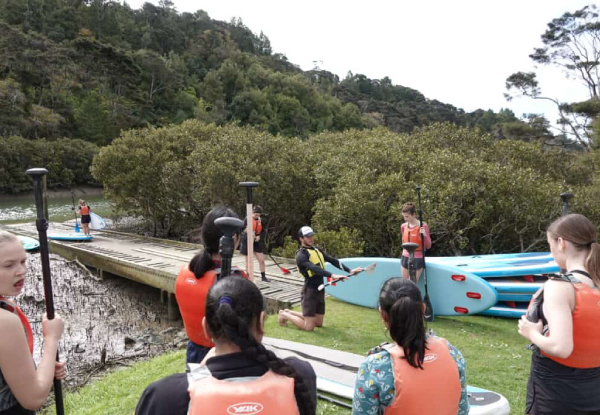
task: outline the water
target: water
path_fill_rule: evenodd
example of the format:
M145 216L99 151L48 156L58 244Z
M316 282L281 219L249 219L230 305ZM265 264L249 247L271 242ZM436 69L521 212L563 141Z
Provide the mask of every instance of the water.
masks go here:
M0 224L26 223L35 221L36 217L36 210L34 194L19 196L12 196L0 195ZM63 192L48 198L49 222L62 222L74 220L75 216L72 209L73 205L73 200L69 192ZM75 195L75 204L80 199L84 199L91 206L94 213L105 218L111 218L113 211L110 201L103 196L99 189L88 190L87 194L81 191L77 191Z

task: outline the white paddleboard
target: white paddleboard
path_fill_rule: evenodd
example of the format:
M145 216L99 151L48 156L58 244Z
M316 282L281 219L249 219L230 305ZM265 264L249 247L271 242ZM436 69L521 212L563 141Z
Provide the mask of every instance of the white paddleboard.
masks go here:
M92 212L90 212L90 216L91 220L90 225L90 229L95 230L101 230L106 228L106 223L104 219L98 215Z
M317 389L324 392L343 398L353 400L356 373L361 363L365 360L364 356L328 348L268 337L264 337L261 343L274 352L279 358L294 357L310 362L317 376ZM506 398L498 393L476 387L468 386L467 390L469 397L470 415L510 415L510 406Z

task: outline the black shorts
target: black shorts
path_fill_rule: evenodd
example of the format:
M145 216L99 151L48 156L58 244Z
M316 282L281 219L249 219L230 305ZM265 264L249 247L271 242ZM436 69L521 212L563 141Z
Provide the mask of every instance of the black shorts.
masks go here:
M86 224L91 222L91 216L89 215L81 215L81 222L82 224Z
M425 264L424 259L422 258L414 258L414 261L416 265L416 270L424 268ZM404 256L402 256L401 261L401 266L406 269L409 269L408 264L409 258Z
M254 242L253 247L253 252L258 253L263 253L264 251L264 246L261 240L257 242ZM247 255L247 244L244 240L240 244L240 251L242 255Z
M325 313L325 291L319 291L315 288L305 286L302 291L302 312L303 316L308 317L313 317L317 314L324 315Z

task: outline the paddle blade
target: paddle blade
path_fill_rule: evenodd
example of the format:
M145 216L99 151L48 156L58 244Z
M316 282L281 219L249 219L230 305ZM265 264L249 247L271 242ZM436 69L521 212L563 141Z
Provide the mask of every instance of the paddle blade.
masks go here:
M426 296L424 300L426 305L425 314L425 318L427 322L434 322L435 318L435 317L432 306L430 300L428 296Z
M319 284L318 291L322 291L324 289L325 285L323 284L321 284L320 286Z
M376 268L377 264L378 263L373 263L364 268L364 272L368 274L369 274L373 273Z
M76 222L75 228L75 232L80 232L80 228L78 224L78 222Z

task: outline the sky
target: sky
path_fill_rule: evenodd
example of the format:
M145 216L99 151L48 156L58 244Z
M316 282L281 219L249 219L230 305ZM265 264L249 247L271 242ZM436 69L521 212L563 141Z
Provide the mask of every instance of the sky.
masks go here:
M527 98L517 98L508 103L504 97L506 78L515 72L536 70L543 95L571 102L588 98L586 88L576 80L567 79L561 69L554 67L535 68L529 56L535 48L542 46L541 37L551 20L580 9L595 0L371 0L367 1L317 0L292 1L286 0L173 0L178 12L194 12L202 8L213 19L228 21L237 16L256 34L264 32L270 40L273 52L285 54L289 61L308 71L317 65L344 78L348 72L363 74L372 79L391 78L393 84L416 89L428 98L451 104L468 112L480 109L498 111L502 108L511 108L519 118L524 113L543 113L553 122L557 116L553 104ZM127 0L132 9L141 7L144 0Z

